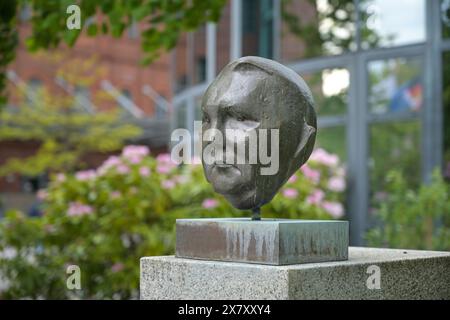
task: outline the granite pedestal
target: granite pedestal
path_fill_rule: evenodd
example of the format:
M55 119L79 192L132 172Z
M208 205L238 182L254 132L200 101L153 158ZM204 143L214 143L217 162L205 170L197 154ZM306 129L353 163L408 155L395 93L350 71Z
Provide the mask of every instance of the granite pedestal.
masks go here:
M349 247L348 261L313 263L282 266L229 262L209 261L178 258L173 256L145 257L141 259L140 282L140 299L312 299L450 299L450 252L442 252ZM379 281L379 289L377 289L377 276Z

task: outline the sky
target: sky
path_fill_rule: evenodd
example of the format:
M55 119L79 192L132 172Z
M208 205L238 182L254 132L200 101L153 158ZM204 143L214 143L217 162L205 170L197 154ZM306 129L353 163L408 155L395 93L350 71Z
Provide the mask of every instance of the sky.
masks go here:
M426 29L425 28L425 0L373 0L369 6L368 10L375 12L372 19L367 22L379 34L383 37L392 35L394 38L393 42L383 42L383 45L404 45L424 41ZM345 69L336 69L334 70L327 70L323 72L322 77L323 82L322 89L324 96L334 95L338 93L349 85L349 72ZM322 8L326 7L326 0L318 0L318 6ZM385 64L379 63L380 67Z

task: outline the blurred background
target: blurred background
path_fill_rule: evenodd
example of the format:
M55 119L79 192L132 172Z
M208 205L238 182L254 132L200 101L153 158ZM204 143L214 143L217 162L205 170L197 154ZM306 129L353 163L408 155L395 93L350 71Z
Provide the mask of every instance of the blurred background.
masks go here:
M299 73L313 90L319 126L316 149L308 165L295 175L263 211L264 216L321 219L349 219L351 245L420 249L450 250L450 202L449 198L450 158L450 0L253 0L173 1L73 1L81 7L81 30L68 30L66 25L68 1L7 1L2 6L0 77L3 101L0 117L0 216L4 217L1 232L0 278L4 273L4 297L96 297L137 298L139 256L173 253L173 222L176 217L233 216L247 215L233 209L206 184L199 166L175 167L169 163L170 133L176 128L194 129L194 120L201 120L200 101L207 86L228 62L242 56L255 55L279 61ZM50 276L69 262L88 266L90 274L84 281L85 291L76 294L58 286L66 275ZM29 261L31 256L38 261L56 257L44 266ZM25 280L18 280L17 271L28 275Z

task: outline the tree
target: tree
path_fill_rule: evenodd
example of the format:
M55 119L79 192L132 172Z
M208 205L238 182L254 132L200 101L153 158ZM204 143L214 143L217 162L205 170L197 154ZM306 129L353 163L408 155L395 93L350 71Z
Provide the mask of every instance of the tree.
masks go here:
M7 65L13 58L15 49L17 45L17 21L16 17L21 7L30 6L32 13L32 34L27 40L27 47L33 51L44 48L55 48L62 42L72 47L82 32L86 31L88 36L95 36L100 33L109 34L115 37L121 37L124 31L134 23L142 23L144 29L141 34L141 42L145 56L142 62L148 64L157 58L162 51L171 49L175 46L180 35L186 31L192 31L208 21L218 21L222 7L226 4L226 0L194 0L190 1L178 0L79 0L75 2L81 10L81 29L69 30L65 24L69 16L66 12L68 6L74 4L74 0L47 1L37 0L8 0L0 3L0 94L3 98L0 102L0 106L5 103L5 69Z
M373 1L371 0L360 0L356 9L354 0L328 0L319 5L319 1L315 0L310 0L304 1L314 8L315 15L314 19L307 21L303 18L309 18L307 15L303 16L292 10L293 0L281 0L281 14L283 22L286 26L288 32L303 40L305 44L305 48L304 57L314 57L332 54L338 54L356 48L356 39L355 24L358 9L359 19L363 22L360 26L360 44L364 47L376 47L382 37L373 29L366 22L374 14L364 9Z
M0 167L0 176L13 172L33 176L49 171L64 170L72 171L78 168L84 155L94 151L109 152L120 149L126 140L137 136L141 133L141 129L131 124L124 124L118 111L104 111L94 110L94 113L90 113L83 109L72 94L51 91L45 87L34 92L30 89L21 91L28 92L28 96L21 100L19 107L11 107L4 110L0 115L0 140L33 141L38 143L38 151L33 155L25 159L13 158ZM89 86L95 79L95 73L89 77L84 76L86 69L92 72L96 59L80 61L73 60L59 68L57 72L58 76L66 81L68 86L77 83L84 83ZM47 55L50 60L51 55Z
M6 98L4 94L3 90L6 86L6 68L9 63L13 60L14 56L14 51L16 47L18 42L18 38L17 33L15 29L15 15L16 11L17 1L13 0L8 1L1 1L0 4L0 107L6 103Z

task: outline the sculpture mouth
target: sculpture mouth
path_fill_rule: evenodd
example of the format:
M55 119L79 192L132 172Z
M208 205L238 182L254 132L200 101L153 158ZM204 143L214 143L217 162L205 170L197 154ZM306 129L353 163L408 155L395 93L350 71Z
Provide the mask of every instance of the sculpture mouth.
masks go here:
M218 167L216 168L223 169L232 168L232 167L236 168L236 166L231 164L221 163L217 163L213 164L213 167Z

